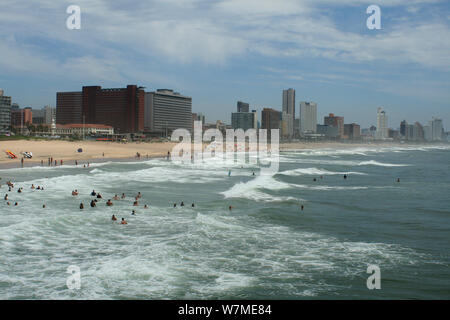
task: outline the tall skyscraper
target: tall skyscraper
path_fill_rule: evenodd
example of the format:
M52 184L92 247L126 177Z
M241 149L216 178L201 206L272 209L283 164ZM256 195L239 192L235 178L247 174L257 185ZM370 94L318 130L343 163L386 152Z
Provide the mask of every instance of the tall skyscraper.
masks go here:
M431 122L432 140L433 141L442 141L443 139L443 124L442 119L437 118L433 117Z
M241 102L243 101L238 101L237 104L237 112L244 112L248 113L249 111L249 103Z
M317 103L313 102L308 102L302 101L304 102L300 102L300 134L303 135L307 133L316 133L317 129Z
M336 116L334 114L330 113L329 116L325 116L324 119L324 125L332 126L333 127L337 127L338 133L337 138L343 138L344 134L344 117Z
M280 129L281 127L281 121L282 113L279 111L275 110L271 108L264 108L261 113L262 115L261 117L262 121L261 125L261 129L267 129L267 137L269 138L271 135L270 130L273 129Z
M383 140L388 138L388 119L385 111L381 107L377 109L377 124L376 139Z
M237 112L232 113L232 117L231 121L233 129L242 129L245 131L249 129L255 129L257 126L257 121L256 110L252 110L252 112L249 112L249 104L239 101L237 103Z
M232 113L232 128L236 130L237 129L242 129L245 131L249 129L253 129L254 127L254 114L250 112L235 112L237 113Z
M4 94L3 90L0 90L0 134L4 134L10 132L11 120L11 97L2 95Z
M192 98L181 94L170 89L158 89L154 92L149 92L145 94L145 130L165 136L168 136L173 131L177 129L186 129L192 132Z
M403 120L400 124L400 134L401 136L406 137L406 133L407 127L408 124L406 120Z
M295 109L295 90L291 88L288 89L284 90L283 89L282 102L282 112L284 112L288 114L293 119L288 121L288 123L292 123L292 125L289 125L289 136L292 137L294 133L294 129Z
M355 140L359 139L361 136L361 132L360 125L356 124L357 123L353 123L351 124L344 124L344 134L348 139Z
M83 123L94 124L102 124L111 126L119 133L136 133L144 130L144 107L145 91L134 85L129 85L125 88L102 89L100 86L86 86L82 88L82 92L61 92L57 93L57 101L56 120L58 124L79 124Z

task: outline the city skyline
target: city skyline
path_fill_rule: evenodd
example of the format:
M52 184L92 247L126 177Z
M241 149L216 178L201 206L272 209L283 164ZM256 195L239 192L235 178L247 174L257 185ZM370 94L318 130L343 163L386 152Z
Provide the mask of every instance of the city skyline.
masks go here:
M21 1L4 5L0 14L0 87L17 103L37 109L46 105L56 106L55 92L73 91L84 85L100 85L104 88L122 87L130 83L138 83L150 90L169 87L193 97L193 111L205 114L208 122L220 119L228 123L237 100L247 101L259 114L265 106L282 110L280 93L285 88L295 88L297 101L314 101L319 105L318 118L337 112L350 123L359 123L363 128L376 124L376 108L382 106L389 111L389 126L396 128L401 121L426 123L431 115L450 120L449 65L450 42L443 40L450 38L450 4L445 1L381 1L382 30L367 30L366 25L368 3L356 0L347 0L336 3L328 0L312 1L257 1L214 1L154 1L149 4L133 6L127 1L78 1L82 15L81 30L66 29L67 4L39 0L32 3Z

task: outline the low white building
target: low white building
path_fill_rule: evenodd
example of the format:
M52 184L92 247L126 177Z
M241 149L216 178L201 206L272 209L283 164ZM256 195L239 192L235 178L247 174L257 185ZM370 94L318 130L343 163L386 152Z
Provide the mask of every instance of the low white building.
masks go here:
M114 134L114 128L111 126L99 124L68 124L66 125L57 124L53 134L62 135L72 135L76 134L81 136L83 135L92 135L90 134L99 135L110 135Z

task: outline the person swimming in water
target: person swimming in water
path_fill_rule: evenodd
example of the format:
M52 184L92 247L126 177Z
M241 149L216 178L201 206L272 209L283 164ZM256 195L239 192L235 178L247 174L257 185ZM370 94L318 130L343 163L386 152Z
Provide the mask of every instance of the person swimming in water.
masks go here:
M343 177L345 179L347 179L347 175L345 173Z
M34 183L33 185L32 183L31 189L35 189Z
M193 202L191 206L192 208L196 206L195 205Z
M148 209L148 205L146 203L144 206L144 209Z
M137 197L138 199L142 197L142 195L139 191Z
M78 195L78 191L77 190L73 190L75 191L72 191L72 196L77 196Z
M135 215L136 211L135 213L135 209L134 211L133 209L131 215Z
M126 198L125 194L123 192L121 198L124 199Z
M19 188L18 191L18 193L22 193L22 188Z
M182 207L184 207L184 202L182 201L180 205Z
M397 178L397 182L400 183L400 178Z
M139 204L137 200L135 202L134 200L133 206L138 206Z
M315 178L312 180L315 182L318 180Z
M231 174L231 170L229 170L228 175L230 178Z
M112 199L108 199L108 201L106 203L107 206L113 206L113 204L111 200Z
M96 196L96 193L94 189L91 193L91 196Z
M175 202L173 205L174 208L177 206Z
M301 211L305 210L304 209L304 205L301 205Z
M7 199L8 201L8 195L7 193L4 197L5 202Z
M111 220L113 221L117 221L117 219L113 213Z
M96 207L96 203L93 199L90 204L91 207Z
M115 200L119 200L119 198L117 194L114 194L116 195L112 198Z
M230 204L229 209L229 211L232 211L232 207L233 208Z
M84 204L82 203L80 203L79 207L80 209L84 209Z
M102 199L102 197L100 193L98 193L96 197L98 199Z
M46 208L46 206L47 205L43 204L42 208Z
M122 224L127 224L127 222L123 217L121 223Z

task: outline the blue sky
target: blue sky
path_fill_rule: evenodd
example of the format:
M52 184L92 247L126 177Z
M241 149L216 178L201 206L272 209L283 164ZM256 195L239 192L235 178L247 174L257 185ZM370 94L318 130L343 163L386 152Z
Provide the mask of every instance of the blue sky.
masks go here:
M391 127L396 128L401 120L426 122L434 115L443 118L447 129L450 118L450 2L446 0L381 0L377 1L345 0L158 0L151 1L101 0L17 0L8 2L1 0L0 21L0 87L20 105L40 108L45 105L56 105L56 91L79 91L83 85L100 85L105 88L137 84L151 89L170 88L193 97L193 112L203 112L209 122L219 119L229 122L238 100L249 102L253 110L271 107L281 110L282 89L296 88L296 113L301 100L318 102L318 119L331 112L345 117L345 123L357 122L366 127L376 123L376 108L381 106L386 109ZM381 7L381 30L368 30L366 9L371 3ZM67 7L73 4L81 7L81 30L66 29Z

